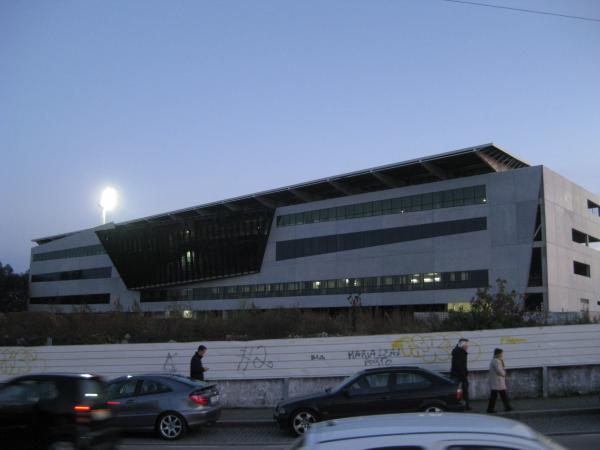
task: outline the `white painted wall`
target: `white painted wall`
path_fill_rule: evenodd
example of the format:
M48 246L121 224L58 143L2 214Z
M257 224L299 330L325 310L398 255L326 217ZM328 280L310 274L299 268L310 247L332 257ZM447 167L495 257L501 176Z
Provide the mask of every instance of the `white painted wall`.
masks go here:
M574 366L600 363L600 324L578 325L462 332L297 339L247 341L203 342L209 348L203 364L209 368L206 378L216 380L248 380L345 376L368 367L391 365L417 365L438 371L450 371L450 352L460 337L470 338L469 365L470 370L486 370L495 347L504 348L507 368L523 368L549 366ZM0 381L16 375L39 372L91 372L111 378L126 374L161 372L189 373L189 361L199 343L159 343L155 344L121 344L78 346L0 347Z

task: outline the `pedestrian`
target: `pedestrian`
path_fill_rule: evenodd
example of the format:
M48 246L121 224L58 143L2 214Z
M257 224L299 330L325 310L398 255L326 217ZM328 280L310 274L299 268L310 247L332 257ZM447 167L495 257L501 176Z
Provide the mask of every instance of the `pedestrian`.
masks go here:
M452 351L451 372L451 376L456 380L460 382L462 386L463 396L465 403L466 410L471 410L469 400L469 393L468 370L467 364L468 354L469 340L465 338L461 338L455 347Z
M202 359L206 353L208 348L201 344L191 359L190 366L190 377L194 379L204 381L204 373L209 369L203 366Z
M493 353L493 357L490 363L489 372L490 396L487 409L487 413L495 413L495 407L497 396L500 395L506 411L511 411L512 409L509 402L507 394L506 381L505 382L506 374L505 365L503 357L503 350L499 348L496 348Z

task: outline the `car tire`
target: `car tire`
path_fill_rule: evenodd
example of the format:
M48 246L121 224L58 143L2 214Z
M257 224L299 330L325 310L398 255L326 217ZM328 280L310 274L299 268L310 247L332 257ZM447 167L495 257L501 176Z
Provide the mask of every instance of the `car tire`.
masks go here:
M76 446L74 442L67 440L60 439L52 442L48 445L47 450L76 450Z
M290 427L293 434L299 436L304 434L308 429L312 423L318 422L319 418L316 412L312 410L307 408L303 408L296 411L291 415L290 423Z
M423 406L421 410L424 412L433 413L440 413L446 411L446 410L445 406L435 403L431 403L433 404L428 404Z
M187 425L184 418L179 414L175 412L165 412L159 416L156 427L159 435L162 439L169 440L176 440L183 436L187 430Z

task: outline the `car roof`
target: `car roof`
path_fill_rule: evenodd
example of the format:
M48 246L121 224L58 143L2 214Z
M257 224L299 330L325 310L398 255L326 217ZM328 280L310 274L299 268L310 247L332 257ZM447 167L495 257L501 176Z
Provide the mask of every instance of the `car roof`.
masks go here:
M14 379L43 378L63 378L86 379L91 379L95 380L102 379L100 375L85 373L80 373L58 372L48 372L44 373L33 373L25 375L22 375Z
M369 368L361 371L361 373L376 372L398 371L401 370L421 371L430 372L429 370L421 367L415 366L387 366L383 367Z
M312 425L307 437L310 441L319 442L350 439L369 436L396 435L400 434L411 435L425 433L470 433L504 435L533 440L538 436L532 429L525 425L509 419L478 414L452 413L403 413L349 418L323 422Z

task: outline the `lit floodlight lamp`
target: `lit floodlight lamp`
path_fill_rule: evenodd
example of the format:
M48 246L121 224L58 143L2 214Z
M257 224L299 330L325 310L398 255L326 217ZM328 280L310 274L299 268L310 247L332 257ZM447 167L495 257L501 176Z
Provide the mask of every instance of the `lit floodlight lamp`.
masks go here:
M107 223L106 222L106 212L112 210L116 206L117 200L117 191L113 188L107 186L102 193L100 203L100 207L102 208L102 212L103 224Z

